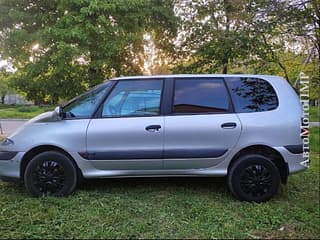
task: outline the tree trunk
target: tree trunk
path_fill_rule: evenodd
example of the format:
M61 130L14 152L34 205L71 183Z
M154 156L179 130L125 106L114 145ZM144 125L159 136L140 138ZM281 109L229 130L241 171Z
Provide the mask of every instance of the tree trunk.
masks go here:
M228 67L227 63L223 65L223 69L222 72L223 74L227 74L227 71Z
M276 55L275 53L270 46L267 41L267 39L265 35L263 33L262 36L265 46L269 49L268 50L271 54L273 61L283 70L285 77L285 78L290 84L288 73L286 67L284 66Z
M230 51L229 39L230 23L231 3L232 4L229 0L224 0L224 8L226 19L226 25L225 36L225 40L226 44L225 51L222 61L223 68L222 71L223 74L227 74L228 70L229 57Z
M4 104L5 102L4 103L5 99L5 96L1 96L1 103Z
M59 99L60 98L56 95L53 95L52 98L51 103L52 105L56 105L58 103Z

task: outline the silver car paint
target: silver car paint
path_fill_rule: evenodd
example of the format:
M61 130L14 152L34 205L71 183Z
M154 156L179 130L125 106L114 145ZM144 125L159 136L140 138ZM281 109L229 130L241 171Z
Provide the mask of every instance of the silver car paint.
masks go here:
M117 118L92 119L87 130L87 152L134 152L138 151L139 152L156 151L162 153L164 141L163 137L164 135L164 117L160 116L155 116L151 117L139 117ZM148 159L110 160L91 160L94 167L101 170L105 169L112 170L152 170L162 169L163 162L160 154L158 159ZM150 125L160 125L161 127L159 131L149 132L145 128Z
M223 114L181 117L172 116L168 117L150 117L147 122L145 118L107 119L108 124L104 119L93 119L61 120L52 112L42 114L28 122L9 137L15 144L4 146L0 145L0 151L14 151L19 152L14 159L7 161L0 161L0 176L11 177L20 177L20 163L25 153L38 146L49 145L58 147L69 153L74 158L84 177L89 178L143 176L225 176L230 162L235 154L245 147L259 144L269 146L278 151L288 163L290 173L301 171L307 168L299 163L302 161L302 154L292 154L282 146L301 144L300 131L300 122L302 111L298 98L289 84L283 79L279 77L258 75L201 75L201 77L254 77L266 80L272 85L278 95L279 107L273 111L254 113ZM162 142L162 148L166 147L183 146L184 141L189 148L196 147L219 147L223 144L227 144L228 152L219 158L167 159L162 160L156 159L120 160L96 161L83 159L78 153L90 150L98 150L104 148L104 144L110 144L110 147L121 149L146 148L154 148ZM165 128L154 134L147 132L142 128L148 124L158 124L168 126L168 135ZM237 129L223 131L219 128L219 124L224 121L234 121L238 123ZM209 126L205 125L207 117L215 119L217 126L210 126L217 139L212 138L205 129ZM199 130L198 135L194 132L189 132L191 138L187 138L189 129L199 126L200 122L203 128ZM103 125L117 126L123 136L116 136L115 130L109 129ZM194 77L198 75L168 75L160 78L173 77ZM187 117L197 118L197 121L186 121ZM202 137L212 142L202 142ZM179 122L178 117L183 119L184 123ZM133 135L138 133L139 137L135 139ZM161 138L167 137L167 144ZM147 145L138 146L140 142ZM148 139L148 134L154 136ZM135 79L144 77L131 77ZM224 115L229 115L223 120ZM125 125L119 125L120 121ZM97 139L93 135L97 133Z
M60 148L68 152L80 152L86 149L85 137L86 139L86 131L88 124L91 120L87 119L63 120L57 120L54 113L49 112L43 114L35 119L30 120L23 126L11 135L9 138L13 140L15 144L9 147L8 151L26 152L38 146L47 145L55 146ZM47 121L49 116L52 116L51 121Z
M211 149L226 149L227 151L223 156L216 158L201 158L179 159L164 159L164 169L192 169L207 168L215 166L225 159L225 158L237 143L241 132L241 124L236 114L231 113L227 114L211 114L180 116L169 116L165 117L165 131L164 152L177 149L192 151L196 151L200 149L205 151ZM228 122L234 122L237 126L231 129L225 129L221 127L222 124Z

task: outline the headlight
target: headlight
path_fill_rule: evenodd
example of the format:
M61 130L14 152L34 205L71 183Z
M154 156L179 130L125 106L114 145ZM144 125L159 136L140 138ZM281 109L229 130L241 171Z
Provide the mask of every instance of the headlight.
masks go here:
M14 143L11 139L7 138L5 138L0 144L2 146L7 146L15 144Z

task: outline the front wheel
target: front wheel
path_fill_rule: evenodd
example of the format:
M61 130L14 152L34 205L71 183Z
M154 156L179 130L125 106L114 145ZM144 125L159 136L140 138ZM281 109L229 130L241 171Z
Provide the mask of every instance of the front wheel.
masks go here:
M277 193L280 183L280 176L279 171L275 164L268 158L262 155L254 154L250 154L241 157L234 162L229 170L227 179L229 188L231 192L237 199L245 201L256 202L263 202L267 201L273 197Z
M36 197L47 196L54 196L59 197L66 196L72 193L76 187L77 181L77 169L74 163L70 158L63 154L59 152L55 151L48 151L35 156L28 164L25 171L24 176L24 181L26 188L32 195Z

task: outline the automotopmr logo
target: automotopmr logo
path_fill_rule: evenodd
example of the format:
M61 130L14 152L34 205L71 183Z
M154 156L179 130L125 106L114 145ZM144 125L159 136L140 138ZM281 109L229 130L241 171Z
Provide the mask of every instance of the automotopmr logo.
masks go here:
M309 77L305 74L302 71L299 76L299 94L300 100L303 110L303 116L301 122L301 136L303 143L303 161L304 162L300 163L306 166L309 167L310 163L310 159L309 138L309 115L310 107L309 103L310 93L310 84Z

